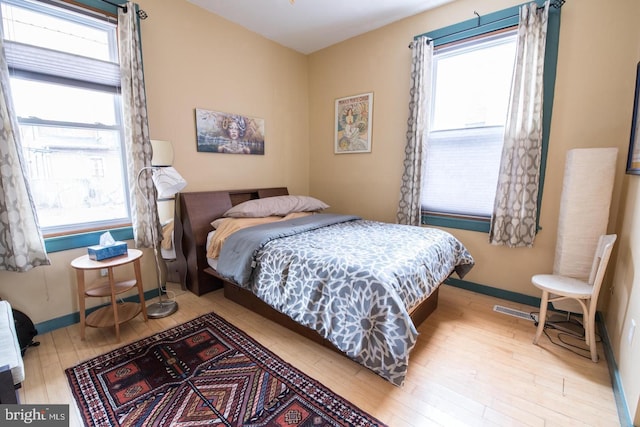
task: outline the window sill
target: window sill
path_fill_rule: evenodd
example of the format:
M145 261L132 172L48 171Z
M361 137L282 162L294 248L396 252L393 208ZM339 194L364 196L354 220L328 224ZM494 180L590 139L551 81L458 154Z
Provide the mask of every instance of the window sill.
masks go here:
M63 235L59 236L44 238L47 253L51 253L89 246L98 244L100 237L100 235L107 231L110 232L114 239L120 241L129 240L133 239L133 230L131 226L125 227L108 229L83 233Z
M426 225L449 228L460 229L488 233L490 230L490 218L474 218L427 214L422 214L422 224Z

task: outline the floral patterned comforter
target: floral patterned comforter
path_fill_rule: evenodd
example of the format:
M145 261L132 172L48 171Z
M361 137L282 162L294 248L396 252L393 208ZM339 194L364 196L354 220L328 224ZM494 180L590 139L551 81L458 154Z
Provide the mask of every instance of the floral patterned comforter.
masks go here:
M438 229L392 224L356 219L273 238L259 245L253 255L251 280L243 285L268 304L301 324L316 330L349 357L396 385L402 385L407 372L409 354L416 342L418 333L410 318L410 309L426 299L454 270L461 278L473 267L474 260L462 243L449 233ZM225 248L223 247L218 264L220 270Z

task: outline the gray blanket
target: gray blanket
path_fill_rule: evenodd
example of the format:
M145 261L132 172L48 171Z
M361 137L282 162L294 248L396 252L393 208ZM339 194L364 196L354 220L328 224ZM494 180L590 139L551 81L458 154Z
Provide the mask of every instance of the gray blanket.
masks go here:
M270 241L279 238L285 237L339 223L360 219L359 217L350 215L326 214L317 214L309 216L251 227L240 230L234 233L227 238L222 248L218 259L217 272L224 277L244 286L248 285L255 265L255 256L262 247Z

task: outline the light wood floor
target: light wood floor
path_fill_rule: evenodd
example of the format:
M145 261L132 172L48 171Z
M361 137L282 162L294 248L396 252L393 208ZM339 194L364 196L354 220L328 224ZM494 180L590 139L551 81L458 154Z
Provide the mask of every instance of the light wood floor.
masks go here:
M532 322L492 311L497 304L531 312L537 309L443 285L437 310L419 329L421 334L411 356L408 375L404 387L396 387L359 365L269 321L225 299L220 290L200 297L176 289L179 311L170 317L143 322L142 315L121 326L121 342L116 344L114 330L87 328L87 340L81 342L78 324L39 335L40 346L28 349L25 358L26 379L20 392L21 403L70 403L71 426L81 426L64 372L66 368L130 342L187 321L212 310L246 332L285 360L390 426L619 426L619 421L603 349L599 347L600 363L595 363L553 345L543 336L540 347L531 344L535 329Z

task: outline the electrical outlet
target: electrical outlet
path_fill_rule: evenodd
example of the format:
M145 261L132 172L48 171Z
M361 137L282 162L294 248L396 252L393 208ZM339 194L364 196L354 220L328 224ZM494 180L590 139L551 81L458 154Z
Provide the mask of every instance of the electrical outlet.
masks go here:
M102 277L106 277L108 274L108 269L106 268L102 268L104 269L100 269L100 276Z
M636 323L634 319L631 319L630 325L628 333L628 344L631 345L633 341L636 325Z

